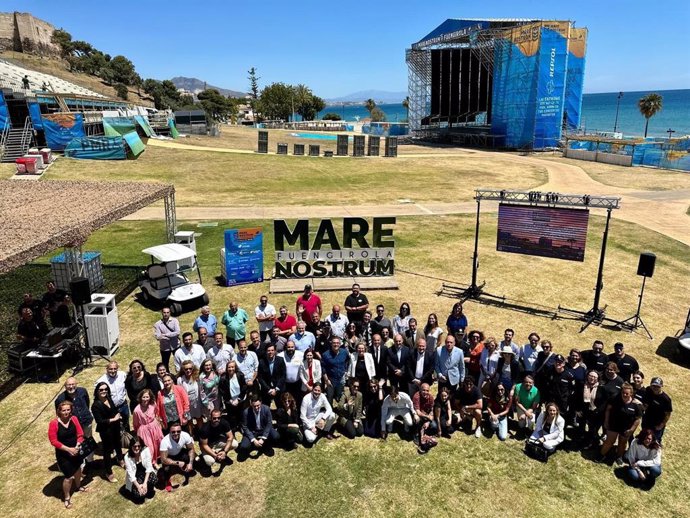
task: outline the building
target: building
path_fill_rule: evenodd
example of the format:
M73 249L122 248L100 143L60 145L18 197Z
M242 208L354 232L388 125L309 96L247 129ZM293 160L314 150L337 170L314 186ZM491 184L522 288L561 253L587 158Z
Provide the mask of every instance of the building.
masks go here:
M29 13L11 12L13 13L0 13L0 51L14 51L31 54L44 55L60 55L60 47L51 41L55 27L47 22L34 17Z
M410 132L417 137L439 139L459 144L498 148L521 149L542 149L558 146L564 128L577 128L580 122L587 29L574 27L571 21L523 19L448 19L407 50Z

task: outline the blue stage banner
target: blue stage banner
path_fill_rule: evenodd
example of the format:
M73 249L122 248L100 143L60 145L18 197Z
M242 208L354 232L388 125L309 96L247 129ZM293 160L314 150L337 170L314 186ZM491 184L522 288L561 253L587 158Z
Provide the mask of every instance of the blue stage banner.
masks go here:
M226 286L234 286L246 284L263 282L263 232L261 227L255 228L229 229L224 232L225 252L225 271L224 280Z
M579 129L581 118L586 46L587 29L583 28L572 28L569 40L568 49L567 74L566 88L565 111L564 116L568 130L573 131Z
M568 54L567 49L568 39L555 30L543 27L541 31L541 44L539 50L539 73L538 77L534 135L534 149L557 146L561 133L563 122L562 117L565 98L565 88Z
M5 131L6 127L10 125L10 120L8 110L2 91L0 91L0 131Z

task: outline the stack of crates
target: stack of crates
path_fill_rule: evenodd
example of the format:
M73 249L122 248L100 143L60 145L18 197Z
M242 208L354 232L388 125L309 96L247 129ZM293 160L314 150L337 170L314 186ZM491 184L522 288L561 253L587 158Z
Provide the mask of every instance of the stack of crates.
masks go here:
M309 156L316 157L320 156L320 145L309 144Z
M337 156L347 156L348 154L349 142L349 138L347 134L341 134L337 136Z
M297 156L301 156L304 155L305 148L304 144L301 144L295 143L294 146L293 154Z
M353 157L361 157L365 156L365 135L354 135Z
M101 252L84 252L78 260L83 267L83 276L89 279L89 284L91 291L96 291L104 286L104 282L103 271L101 261ZM62 253L50 259L51 267L51 277L57 288L62 290L69 291L70 289L71 274L69 270L65 253Z
M368 156L379 156L380 152L380 136L369 136L368 145Z
M268 131L259 131L258 134L258 153L268 153Z

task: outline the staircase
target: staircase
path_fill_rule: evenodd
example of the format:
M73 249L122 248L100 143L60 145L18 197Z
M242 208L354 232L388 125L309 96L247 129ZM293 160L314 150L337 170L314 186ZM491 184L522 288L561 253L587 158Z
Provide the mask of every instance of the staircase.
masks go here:
M33 136L33 127L29 117L27 117L23 128L11 128L3 132L3 136L2 146L0 150L0 162L6 163L13 162L17 159L25 155L30 147Z

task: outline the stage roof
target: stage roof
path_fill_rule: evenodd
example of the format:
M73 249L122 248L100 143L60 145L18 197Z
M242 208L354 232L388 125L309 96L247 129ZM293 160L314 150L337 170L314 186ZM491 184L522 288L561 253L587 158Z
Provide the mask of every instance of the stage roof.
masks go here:
M23 180L5 180L0 183L0 274L8 272L60 247L81 245L96 230L120 219L156 201L174 193L173 184L132 182L37 181Z

